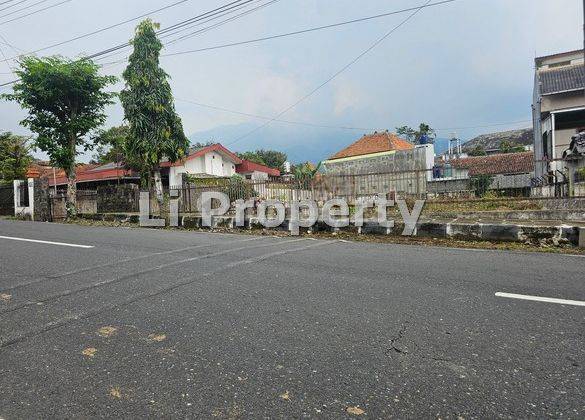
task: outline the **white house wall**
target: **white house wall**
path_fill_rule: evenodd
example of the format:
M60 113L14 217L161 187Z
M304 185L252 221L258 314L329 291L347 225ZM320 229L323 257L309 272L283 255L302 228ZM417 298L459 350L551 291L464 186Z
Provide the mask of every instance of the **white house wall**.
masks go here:
M170 167L169 178L170 185L181 185L181 174L185 173L190 174L205 174L220 177L230 177L236 173L235 164L232 160L215 152L211 152L201 156L187 160L183 166Z
M216 176L223 177L229 177L236 173L235 168L235 162L219 153L214 152L210 152L205 155L205 161L206 169L205 173Z
M265 172L255 171L250 171L252 172L241 173L239 174L247 179L249 179L255 181L266 181L269 179L269 175Z

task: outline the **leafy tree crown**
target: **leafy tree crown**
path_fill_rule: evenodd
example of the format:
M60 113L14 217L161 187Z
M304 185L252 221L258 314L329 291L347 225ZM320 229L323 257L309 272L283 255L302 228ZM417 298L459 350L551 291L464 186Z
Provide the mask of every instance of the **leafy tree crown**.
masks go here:
M93 146L83 137L103 124L107 118L103 110L105 106L111 104L115 93L105 92L104 88L117 80L114 76L99 76L99 67L89 59L71 60L56 56L44 58L26 57L21 59L16 74L19 79L13 87L13 94L1 95L5 99L16 101L28 112L28 116L20 123L38 135L35 145L48 154L55 165L68 170L74 166L77 153L77 146L82 146L87 150Z
M185 155L189 145L189 141L184 134L181 121L176 112L167 73L159 65L159 57L162 45L156 34L157 24L148 19L138 25L135 36L132 42L134 49L129 58L129 63L122 76L126 85L120 95L121 102L124 108L124 114L129 126L129 134L125 148L126 153L130 155L134 161L139 161L143 163L142 173L157 169L160 162L165 157L172 161L176 161Z

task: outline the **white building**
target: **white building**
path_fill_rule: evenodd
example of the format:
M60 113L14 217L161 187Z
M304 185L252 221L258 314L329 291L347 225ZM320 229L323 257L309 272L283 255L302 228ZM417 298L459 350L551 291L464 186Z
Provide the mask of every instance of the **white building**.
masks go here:
M167 161L160 166L169 168L169 186L180 186L182 182L182 174L188 174L197 177L230 177L236 173L236 166L242 163L243 160L220 144L214 144L203 148L191 149L188 155L180 161L172 163Z
M536 58L535 62L536 66L533 105L535 171L537 177L563 169L561 162L553 162L562 158L564 152L569 146L573 135L585 128L585 72L583 50L577 50Z
M235 174L239 174L244 178L255 181L261 181L280 176L280 171L272 168L239 158L236 154L230 151L222 145L218 143L206 147L190 149L188 156L177 162L165 162L161 165L164 170L168 169L168 174L169 186L181 186L182 182L182 174L189 174L196 178L229 178Z

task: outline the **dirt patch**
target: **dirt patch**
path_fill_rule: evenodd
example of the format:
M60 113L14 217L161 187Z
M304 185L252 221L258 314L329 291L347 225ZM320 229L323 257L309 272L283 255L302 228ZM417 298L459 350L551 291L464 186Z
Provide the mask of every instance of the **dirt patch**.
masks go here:
M165 334L150 334L148 337L149 341L156 342L161 342L165 340L167 338Z
M347 407L346 410L347 413L358 416L365 414L365 411L362 409L356 406L354 407Z
M97 349L95 348L89 347L91 348L87 348L82 351L82 354L87 357L92 358L94 357L97 351Z
M122 398L122 394L120 388L118 387L112 387L109 392L109 395L113 398L117 399L121 399Z
M103 326L105 327L101 327L97 332L98 335L102 337L107 338L112 336L116 334L117 330L117 328L110 326Z

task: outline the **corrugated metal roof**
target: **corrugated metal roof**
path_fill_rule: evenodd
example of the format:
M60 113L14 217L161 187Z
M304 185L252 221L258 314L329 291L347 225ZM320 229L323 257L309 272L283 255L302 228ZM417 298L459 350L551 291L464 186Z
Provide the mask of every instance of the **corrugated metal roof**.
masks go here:
M581 64L545 70L539 72L539 76L542 96L561 92L579 90L585 88L585 67Z

